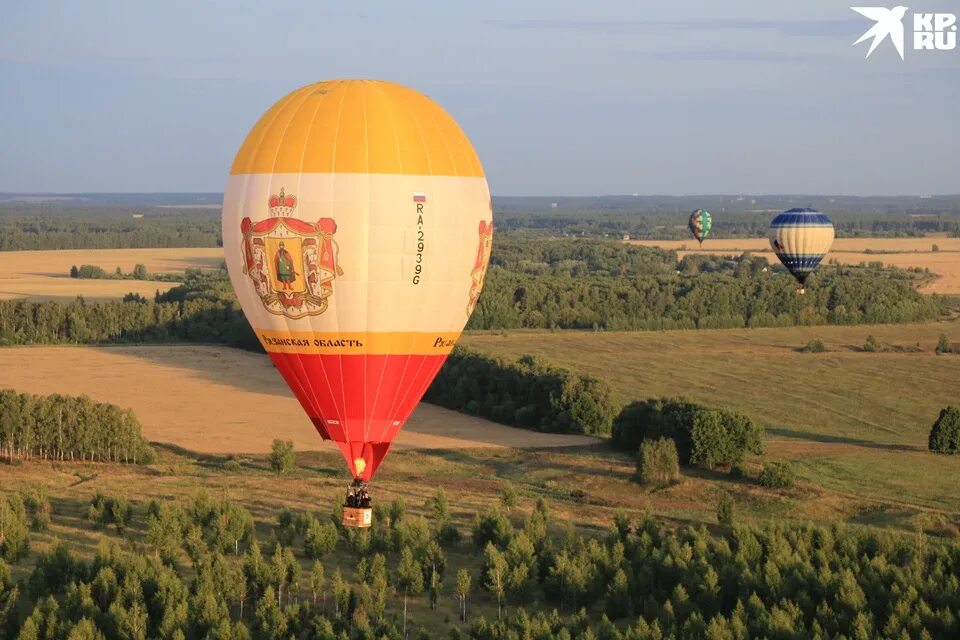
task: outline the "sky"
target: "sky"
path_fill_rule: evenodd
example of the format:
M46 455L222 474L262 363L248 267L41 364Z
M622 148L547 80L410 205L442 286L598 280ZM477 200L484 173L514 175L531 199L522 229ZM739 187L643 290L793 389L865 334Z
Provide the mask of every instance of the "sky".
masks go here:
M0 192L221 192L233 157L250 128L271 104L299 86L324 79L357 77L397 80L439 101L458 121L477 148L494 195L709 194L781 194L910 195L960 192L960 162L955 151L960 137L960 51L909 51L904 62L887 41L866 61L867 43L851 46L873 23L842 2L822 0L693 1L579 0L390 1L338 2L323 0L129 2L1 0L0 17ZM957 3L948 0L918 0L910 10L959 12Z

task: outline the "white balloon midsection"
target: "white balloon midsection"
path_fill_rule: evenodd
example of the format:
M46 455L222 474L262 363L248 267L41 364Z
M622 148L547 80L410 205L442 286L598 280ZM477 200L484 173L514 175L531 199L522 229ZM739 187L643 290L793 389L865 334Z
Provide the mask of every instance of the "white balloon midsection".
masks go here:
M247 174L230 176L224 199L223 216L223 244L231 281L246 315L269 351L285 349L284 336L339 336L343 341L372 334L397 335L415 332L455 337L467 322L483 283L492 240L492 214L488 187L485 178L378 174Z

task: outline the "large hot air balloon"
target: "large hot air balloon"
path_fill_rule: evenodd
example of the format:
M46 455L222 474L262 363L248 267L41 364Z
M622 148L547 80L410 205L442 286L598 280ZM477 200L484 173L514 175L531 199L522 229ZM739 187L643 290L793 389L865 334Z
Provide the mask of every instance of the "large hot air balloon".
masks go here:
M818 211L808 208L795 208L784 212L775 217L770 226L769 237L772 249L782 263L799 282L798 293L803 294L805 281L809 275L820 263L831 247L834 237L834 227L829 217Z
M702 209L697 209L690 214L688 225L693 235L698 241L701 247L704 239L707 238L712 228L712 217L709 211Z
M322 437L336 442L354 478L357 502L394 440L451 351L474 308L483 285L492 243L492 204L483 168L467 136L448 113L424 95L391 81L335 80L304 86L281 99L261 117L240 147L231 169L223 205L223 244L230 277L243 311L267 352Z

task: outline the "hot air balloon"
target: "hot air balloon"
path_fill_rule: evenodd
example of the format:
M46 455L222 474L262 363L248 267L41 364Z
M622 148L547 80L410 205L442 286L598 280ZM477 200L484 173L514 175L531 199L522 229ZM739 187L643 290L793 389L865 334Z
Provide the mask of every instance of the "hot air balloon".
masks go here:
M482 166L467 136L448 113L426 96L391 81L335 80L304 86L276 102L252 128L233 162L224 198L222 235L229 275L241 307L262 344L322 438L336 442L354 479L348 494L344 524L363 527L371 524L367 485L383 461L393 441L451 351L474 308L484 282L492 241L492 202Z
M818 211L808 208L795 208L784 212L775 217L770 226L769 239L773 250L781 262L799 282L798 293L803 294L805 281L809 275L820 263L831 247L834 237L834 227L829 217Z
M697 209L690 214L688 225L693 235L698 241L701 247L704 239L707 238L712 228L712 217L709 211L702 209Z

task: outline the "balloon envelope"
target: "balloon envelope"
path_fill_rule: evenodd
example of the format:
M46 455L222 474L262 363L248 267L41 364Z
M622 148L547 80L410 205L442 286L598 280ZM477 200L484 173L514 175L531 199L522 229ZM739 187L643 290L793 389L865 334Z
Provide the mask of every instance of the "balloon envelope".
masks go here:
M392 82L338 79L306 86L279 100L254 126L234 159L224 199L223 238L228 271L241 306L260 341L323 438L336 440L353 475L369 480L448 355L473 310L484 281L492 240L492 204L481 163L462 129L439 105L417 92ZM263 404L264 429L270 429L270 406Z
M701 209L697 209L690 214L688 225L694 237L702 245L703 240L707 238L712 228L712 216L707 210Z
M770 226L769 237L772 249L783 264L802 286L809 275L820 263L824 256L828 253L834 238L834 227L828 216L816 210L807 208L795 208L784 212L775 217Z

